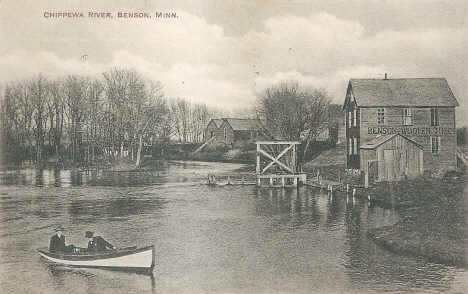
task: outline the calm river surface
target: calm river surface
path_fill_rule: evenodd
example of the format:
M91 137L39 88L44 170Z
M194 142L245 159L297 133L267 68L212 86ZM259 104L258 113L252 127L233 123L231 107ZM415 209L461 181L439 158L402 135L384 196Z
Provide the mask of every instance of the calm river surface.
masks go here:
M396 222L400 218L395 211L374 206L368 206L366 202L336 196L330 199L327 194L307 187L276 189L235 186L214 187L205 185L207 173L231 173L241 165L217 163L189 163L173 164L159 172L99 172L87 174L79 171L56 170L7 172L1 174L0 207L1 226L0 267L1 293L278 293L464 293L468 287L468 274L466 270L428 262L423 259L396 255L380 249L365 235L368 229ZM118 247L156 244L156 266L152 275L93 269L77 269L54 266L38 255L37 248L47 246L54 227L59 224L66 228L67 244L86 246L85 230L91 230Z

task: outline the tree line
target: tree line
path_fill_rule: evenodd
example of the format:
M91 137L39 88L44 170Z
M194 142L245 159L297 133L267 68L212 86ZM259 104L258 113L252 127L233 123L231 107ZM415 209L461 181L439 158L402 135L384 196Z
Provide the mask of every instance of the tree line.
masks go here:
M203 103L192 103L185 100L165 97L162 83L145 77L135 70L114 68L102 74L100 78L72 75L55 79L50 79L42 74L32 79L12 82L4 85L3 94L1 98L1 143L3 163L20 163L27 160L37 165L50 160L60 162L69 161L73 163L94 164L101 156L131 157L139 165L143 146L157 144L163 146L172 141L183 142L200 142L203 138L203 130L216 111L210 109Z

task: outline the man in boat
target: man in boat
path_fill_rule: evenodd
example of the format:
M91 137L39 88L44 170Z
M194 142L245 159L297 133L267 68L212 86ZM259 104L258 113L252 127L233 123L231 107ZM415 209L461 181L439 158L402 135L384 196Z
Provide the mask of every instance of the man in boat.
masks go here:
M70 245L66 246L65 243L65 237L63 234L64 229L60 226L58 226L55 230L56 234L52 236L50 240L49 251L52 252L73 252L75 247L74 245Z
M90 231L86 231L85 236L87 238L89 238L87 250L93 252L100 252L112 249L116 249L116 247L111 244L104 239L100 236L94 236L94 233Z

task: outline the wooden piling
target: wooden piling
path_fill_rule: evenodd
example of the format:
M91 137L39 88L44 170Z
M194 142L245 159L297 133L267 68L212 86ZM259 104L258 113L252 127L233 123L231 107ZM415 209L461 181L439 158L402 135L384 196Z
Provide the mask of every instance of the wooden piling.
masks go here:
M365 188L368 188L369 186L369 175L367 171L365 173Z

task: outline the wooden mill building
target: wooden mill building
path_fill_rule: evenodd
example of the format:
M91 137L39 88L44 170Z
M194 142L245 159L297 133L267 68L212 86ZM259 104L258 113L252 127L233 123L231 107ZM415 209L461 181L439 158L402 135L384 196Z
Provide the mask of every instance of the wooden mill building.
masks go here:
M456 141L455 108L459 105L445 78L388 79L350 79L348 86L345 101L343 107L346 123L347 168L352 169L359 169L370 174L375 181L388 181L414 177L418 176L426 171L433 173L443 173L456 168L457 161L456 154Z

